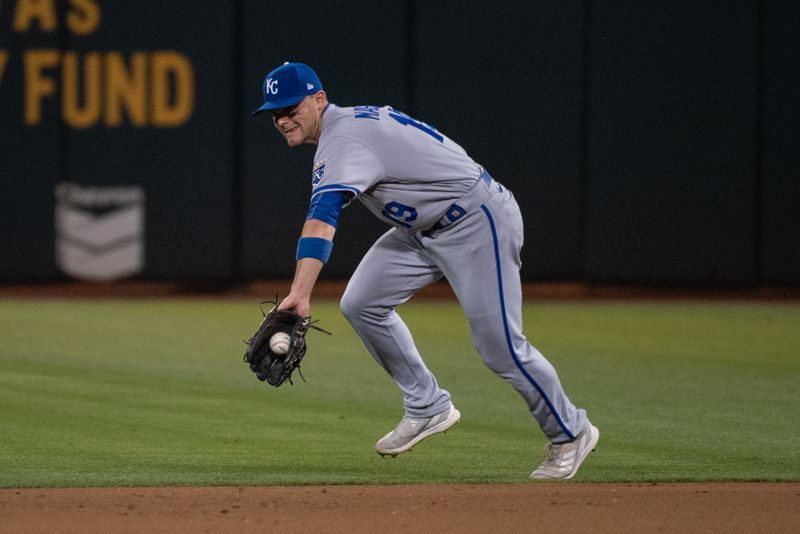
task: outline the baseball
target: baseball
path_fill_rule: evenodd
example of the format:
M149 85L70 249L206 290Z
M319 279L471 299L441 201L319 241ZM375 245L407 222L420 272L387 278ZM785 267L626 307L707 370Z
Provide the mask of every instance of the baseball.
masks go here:
M269 343L270 350L275 354L279 355L283 355L287 353L289 349L290 345L290 337L287 333L283 332L277 332L270 338Z

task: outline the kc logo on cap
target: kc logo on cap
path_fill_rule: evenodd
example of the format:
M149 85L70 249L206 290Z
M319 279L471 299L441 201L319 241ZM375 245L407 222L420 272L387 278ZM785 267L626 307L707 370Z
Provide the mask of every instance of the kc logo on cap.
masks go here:
M267 94L278 95L278 80L270 78L267 78L264 83L263 91L265 95Z
M318 91L323 89L321 82L315 72L305 64L287 62L269 72L265 78L262 89L264 104L252 114L256 115L264 111L284 108L296 105L307 96L314 94Z

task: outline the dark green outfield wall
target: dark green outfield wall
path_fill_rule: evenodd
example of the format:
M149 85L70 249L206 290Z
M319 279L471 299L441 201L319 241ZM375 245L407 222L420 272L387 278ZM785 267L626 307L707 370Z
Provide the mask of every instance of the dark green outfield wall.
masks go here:
M523 277L530 280L736 285L800 283L800 66L800 6L787 0L678 2L588 0L555 2L361 1L305 3L246 0L224 3L76 0L25 2L0 2L0 268L1 281L48 281L68 278L233 279L292 276L295 240L303 221L309 191L313 146L289 150L266 117L249 117L259 104L261 80L268 70L287 60L307 62L317 70L332 100L341 105L390 104L444 131L518 196L526 222ZM346 277L375 238L387 228L356 204L345 211L325 277Z

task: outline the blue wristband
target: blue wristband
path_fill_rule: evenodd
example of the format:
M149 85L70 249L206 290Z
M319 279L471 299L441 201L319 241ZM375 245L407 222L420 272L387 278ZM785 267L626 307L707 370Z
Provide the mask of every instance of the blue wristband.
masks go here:
M330 256L334 242L323 238L311 237L301 237L298 241L296 256L296 261L305 258L315 258L326 264Z

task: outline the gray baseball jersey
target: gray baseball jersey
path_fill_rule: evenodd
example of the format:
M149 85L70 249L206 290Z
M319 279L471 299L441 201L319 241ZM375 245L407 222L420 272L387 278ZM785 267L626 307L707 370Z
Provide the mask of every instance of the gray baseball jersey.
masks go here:
M530 411L550 440L557 443L571 440L589 425L585 411L575 407L565 394L554 368L526 339L522 332L522 296L519 273L523 231L521 214L512 193L498 183L458 145L437 130L390 107L360 106L346 109L330 105L324 112L313 174L312 204L330 192L345 192L356 196L376 215L394 226L371 247L351 278L340 303L342 311L371 354L392 377L404 395L404 410L409 417L429 417L449 409L452 404L450 392L440 387L423 360L406 325L394 309L421 288L446 276L467 316L474 344L487 366L512 385L526 401Z
M324 113L322 131L315 157L313 196L328 191L348 191L354 193L372 213L400 229L410 233L427 229L436 223L455 201L462 197L474 187L481 175L482 168L470 158L463 148L431 127L389 107L361 106L350 108L341 108L331 104Z

